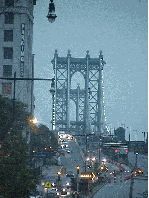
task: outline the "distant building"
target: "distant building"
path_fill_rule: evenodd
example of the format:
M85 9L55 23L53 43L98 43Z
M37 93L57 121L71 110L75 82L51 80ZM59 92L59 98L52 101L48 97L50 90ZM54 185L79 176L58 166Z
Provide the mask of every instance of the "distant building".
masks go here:
M121 141L124 142L125 140L125 129L122 127L117 128L116 130L114 129L115 140L117 141Z
M34 77L34 55L32 54L33 32L33 8L37 1L29 0L0 0L0 77L14 77L14 72L16 72L16 78L30 78ZM17 80L15 88L15 99L23 102L27 104L27 112L33 112L34 108L34 104L33 87L34 82L30 80L31 81L23 80ZM1 94L11 99L13 98L14 88L14 84L13 80L0 80L0 94Z

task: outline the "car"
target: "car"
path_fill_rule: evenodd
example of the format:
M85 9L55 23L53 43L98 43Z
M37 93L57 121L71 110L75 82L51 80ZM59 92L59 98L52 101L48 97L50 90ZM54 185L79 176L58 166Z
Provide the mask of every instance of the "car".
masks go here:
M135 174L138 175L144 175L143 171L139 168L138 167L135 171Z
M52 188L48 190L49 194L51 192L57 193L58 191L58 189L56 188Z
M61 144L61 148L65 148L66 147L67 149L68 145L68 142L64 142Z
M66 174L66 177L74 177L74 173L72 171L68 171Z
M61 196L67 196L67 188L62 188L61 191Z
M72 151L67 147L67 148L64 149L68 154Z

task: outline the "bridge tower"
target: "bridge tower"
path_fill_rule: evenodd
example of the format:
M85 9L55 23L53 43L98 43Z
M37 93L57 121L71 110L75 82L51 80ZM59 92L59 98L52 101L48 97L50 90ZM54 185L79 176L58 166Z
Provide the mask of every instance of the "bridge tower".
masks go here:
M90 58L89 51L87 50L86 58L75 58L71 57L70 50L68 50L67 57L59 57L56 49L55 51L54 57L51 63L53 64L54 76L53 82L51 85L51 91L53 98L52 124L52 129L56 131L65 131L71 134L73 131L77 134L88 134L93 131L98 134L101 134L103 131L102 126L104 121L103 119L103 100L102 81L103 83L102 75L103 67L106 63L103 59L102 50L98 58ZM78 85L77 89L71 89L71 81L72 77L75 72L79 72L83 75L85 82L85 89L81 89L79 85ZM73 100L76 106L76 121L70 121L70 100Z

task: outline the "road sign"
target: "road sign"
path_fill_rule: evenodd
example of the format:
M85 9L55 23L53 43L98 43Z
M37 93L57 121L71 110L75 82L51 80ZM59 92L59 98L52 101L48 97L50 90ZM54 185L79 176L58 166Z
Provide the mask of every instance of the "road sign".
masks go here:
M51 187L51 183L47 182L45 184L45 188L50 188Z

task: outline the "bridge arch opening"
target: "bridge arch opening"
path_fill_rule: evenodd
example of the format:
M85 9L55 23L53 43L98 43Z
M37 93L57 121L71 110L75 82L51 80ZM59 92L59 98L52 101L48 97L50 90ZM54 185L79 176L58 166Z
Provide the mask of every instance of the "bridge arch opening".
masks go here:
M83 75L79 72L78 71L76 72L72 75L71 82L71 89L77 89L78 84L80 87L80 89L85 89L85 81Z

